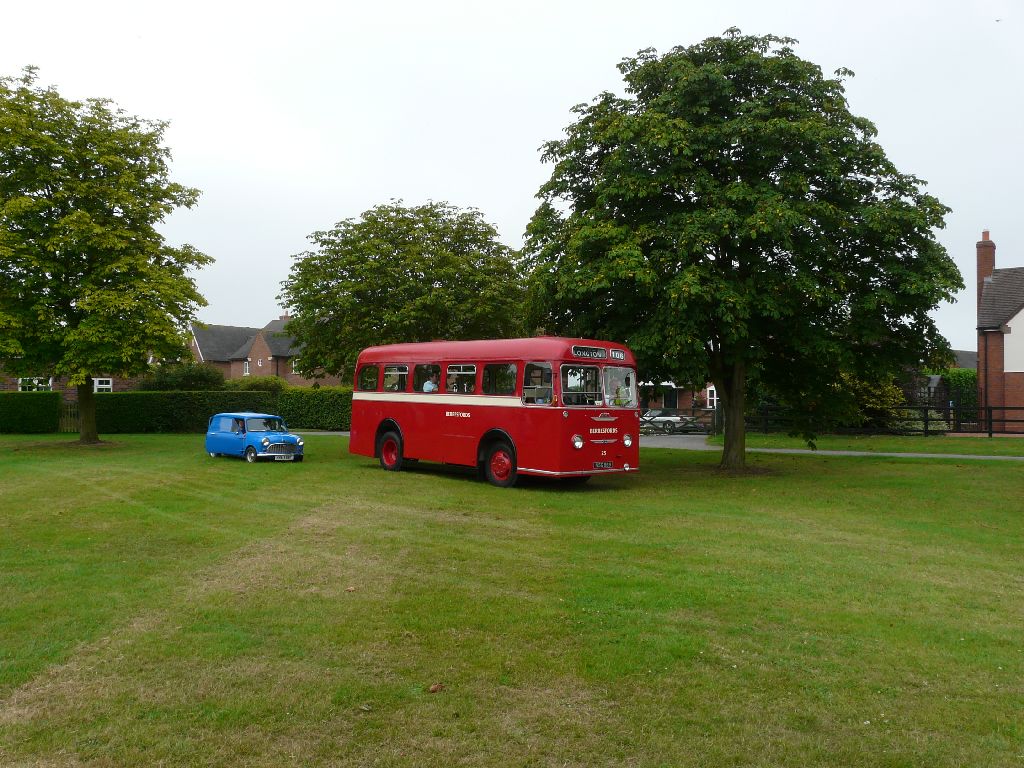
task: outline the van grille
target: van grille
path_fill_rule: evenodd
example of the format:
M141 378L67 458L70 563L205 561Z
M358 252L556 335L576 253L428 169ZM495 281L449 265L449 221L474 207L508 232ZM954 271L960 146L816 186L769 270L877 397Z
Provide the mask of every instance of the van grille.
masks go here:
M281 455L294 454L296 451L296 445L289 443L284 444L280 443L269 445L266 450L266 454L277 455Z

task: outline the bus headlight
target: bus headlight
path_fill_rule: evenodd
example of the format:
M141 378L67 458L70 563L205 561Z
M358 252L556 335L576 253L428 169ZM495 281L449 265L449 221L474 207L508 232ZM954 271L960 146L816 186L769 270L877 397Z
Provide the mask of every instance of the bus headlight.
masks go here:
M269 445L270 441L268 437L264 437L261 441L262 446L265 448Z
M573 444L574 448L578 449L582 449L584 442L582 436L578 435L573 435L571 439Z
M626 447L630 447L633 442L633 437L629 434L625 434L623 438L623 443Z

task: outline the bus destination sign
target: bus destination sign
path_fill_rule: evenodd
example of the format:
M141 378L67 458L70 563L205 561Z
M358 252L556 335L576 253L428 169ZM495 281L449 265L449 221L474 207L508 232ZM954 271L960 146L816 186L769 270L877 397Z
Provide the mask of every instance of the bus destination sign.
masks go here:
M606 349L594 347L573 345L572 349L572 353L575 357L579 357L591 359L606 359L608 356L608 352Z

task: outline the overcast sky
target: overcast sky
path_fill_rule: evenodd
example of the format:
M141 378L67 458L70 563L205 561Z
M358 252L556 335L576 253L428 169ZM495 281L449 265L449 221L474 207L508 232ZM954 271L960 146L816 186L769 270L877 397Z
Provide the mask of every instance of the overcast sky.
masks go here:
M1024 4L1018 0L845 2L648 1L386 2L121 2L39 0L3 5L0 75L17 75L26 64L40 67L39 80L71 98L109 97L130 113L171 122L165 138L174 155L173 179L203 191L198 207L173 214L163 229L171 244L190 243L217 260L196 277L209 304L199 315L207 323L262 326L281 313L276 297L296 254L307 248L307 235L395 197L413 205L430 199L479 208L509 246L518 247L550 167L541 164L538 147L560 136L572 119L570 108L606 90L622 91L616 63L643 48L690 45L735 25L748 34L775 34L798 38L797 53L830 73L842 65L857 73L846 85L851 110L875 122L881 144L899 169L927 180L929 191L953 210L939 238L961 269L967 287L956 303L935 312L939 327L956 349L975 349L975 243L986 228L997 245L997 267L1024 266L1024 228L1021 224L1024 114Z

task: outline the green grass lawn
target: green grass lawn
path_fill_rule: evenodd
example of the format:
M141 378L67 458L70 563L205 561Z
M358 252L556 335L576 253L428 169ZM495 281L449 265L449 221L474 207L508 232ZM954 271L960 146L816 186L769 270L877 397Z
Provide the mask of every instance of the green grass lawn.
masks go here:
M79 448L62 437L8 437L0 481L0 765L503 766L1020 766L1024 758L1024 469L1016 463L753 454L753 474L732 477L715 471L716 453L644 449L639 475L599 478L572 488L537 482L501 491L464 472L425 464L395 475L345 451L344 437L311 436L303 464L258 464L206 457L199 436L118 436L100 448Z
M817 450L839 450L877 452L952 454L1006 456L1024 456L1024 436L970 437L931 435L927 437L920 435L897 436L893 435L822 435L816 439ZM803 439L782 434L767 434L748 432L746 436L746 448L771 448L808 449L807 443ZM709 444L721 446L724 438L720 435L709 438Z

